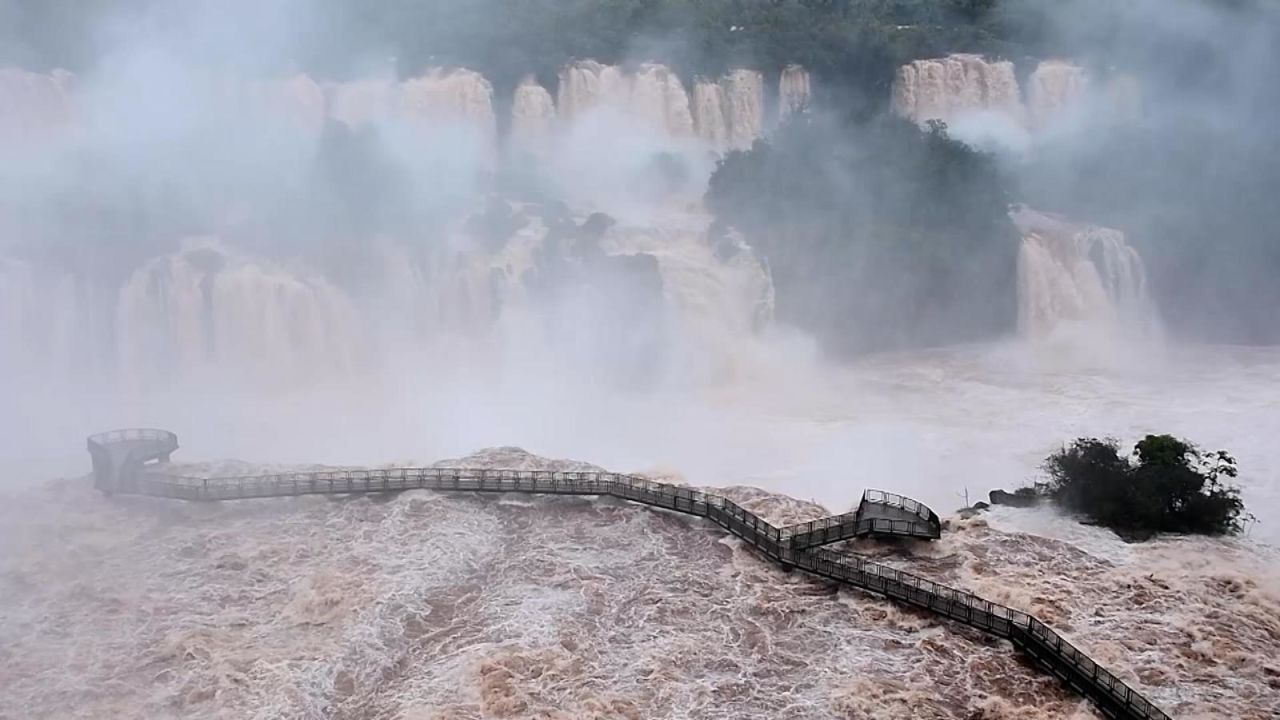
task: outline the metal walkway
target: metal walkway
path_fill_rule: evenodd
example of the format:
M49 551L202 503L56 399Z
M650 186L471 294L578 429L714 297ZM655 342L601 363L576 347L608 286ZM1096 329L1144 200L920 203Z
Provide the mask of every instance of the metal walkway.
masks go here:
M1090 659L1039 620L1027 614L848 553L822 549L815 546L888 528L884 534L913 535L917 530L930 531L938 517L919 503L888 493L867 491L857 512L780 529L724 497L687 488L614 473L422 468L340 470L208 478L175 475L145 464L149 460L166 458L178 446L175 434L155 430L126 430L92 436L88 443L94 462L95 485L104 491L197 501L226 500L318 494L378 493L419 490L609 496L707 518L787 568L795 568L924 609L1006 639L1079 694L1089 698L1107 717L1125 720L1151 719L1168 720L1169 716Z

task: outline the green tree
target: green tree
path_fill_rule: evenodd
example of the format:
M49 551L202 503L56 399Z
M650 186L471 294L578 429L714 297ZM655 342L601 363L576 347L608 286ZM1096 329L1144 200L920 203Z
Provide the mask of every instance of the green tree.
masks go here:
M1120 456L1117 441L1082 438L1047 458L1044 468L1050 479L1044 492L1063 507L1087 517L1091 521L1130 536L1143 537L1159 532L1220 535L1240 532L1245 514L1238 490L1224 481L1237 476L1236 462L1226 451L1204 452L1189 442L1167 435L1148 435L1135 446L1131 459Z
M769 264L777 290L779 318L814 333L830 352L846 354L975 340L1012 330L1015 318L1016 235L1007 216L1008 191L993 158L950 139L940 124L924 132L908 121L886 116L862 121L854 111L842 117L800 115L769 139L724 158L711 179L706 202L722 225L739 229Z

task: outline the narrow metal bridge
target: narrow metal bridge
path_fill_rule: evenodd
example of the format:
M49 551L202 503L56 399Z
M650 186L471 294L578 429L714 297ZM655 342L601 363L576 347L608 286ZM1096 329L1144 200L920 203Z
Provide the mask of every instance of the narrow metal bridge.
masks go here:
M780 564L887 597L902 604L929 611L1005 639L1076 692L1090 699L1107 717L1126 720L1171 718L1110 672L1102 668L1042 622L1028 614L846 552L824 549L817 546L864 535L891 535L938 538L940 531L939 517L926 507L905 497L869 489L855 512L779 529L721 495L614 473L498 470L455 468L406 468L324 471L207 478L171 474L161 465L177 447L176 434L161 430L121 430L89 437L88 446L94 465L95 485L104 492L203 501L228 500L320 494L382 493L415 490L608 496L709 519Z

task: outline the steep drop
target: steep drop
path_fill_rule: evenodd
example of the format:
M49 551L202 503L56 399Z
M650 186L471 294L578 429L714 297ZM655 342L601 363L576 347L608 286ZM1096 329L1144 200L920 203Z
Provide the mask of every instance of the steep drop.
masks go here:
M284 270L235 252L212 237L188 240L179 252L151 260L136 271L121 290L117 308L116 340L121 378L132 387L144 387L169 380L230 379L252 384L295 382L354 366L360 351L360 328L354 307L345 294L321 277Z
M1019 330L1027 338L1044 338L1062 332L1129 338L1149 336L1157 330L1156 315L1149 296L1145 268L1137 251L1128 244L1123 233L1110 228L1074 223L1060 216L1039 212L1023 207L1012 212L1011 216L1023 236L1018 262Z

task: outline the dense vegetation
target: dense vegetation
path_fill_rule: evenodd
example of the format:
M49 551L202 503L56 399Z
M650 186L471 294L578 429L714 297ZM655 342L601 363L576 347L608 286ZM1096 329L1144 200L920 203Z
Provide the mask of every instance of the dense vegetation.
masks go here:
M1144 538L1158 532L1219 535L1240 532L1245 511L1238 490L1224 481L1237 475L1235 460L1224 451L1204 453L1189 442L1166 435L1149 435L1135 446L1132 458L1121 457L1115 440L1080 439L1047 459L1044 468L1050 479L1041 491L1063 507L1130 538Z
M907 121L884 116L864 122L843 118L801 116L749 151L726 156L712 179L706 201L720 220L743 232L768 261L777 288L779 318L815 333L831 351L847 353L974 340L1013 328L1017 240L1006 213L1010 194L993 158L948 138L941 124L924 133Z

